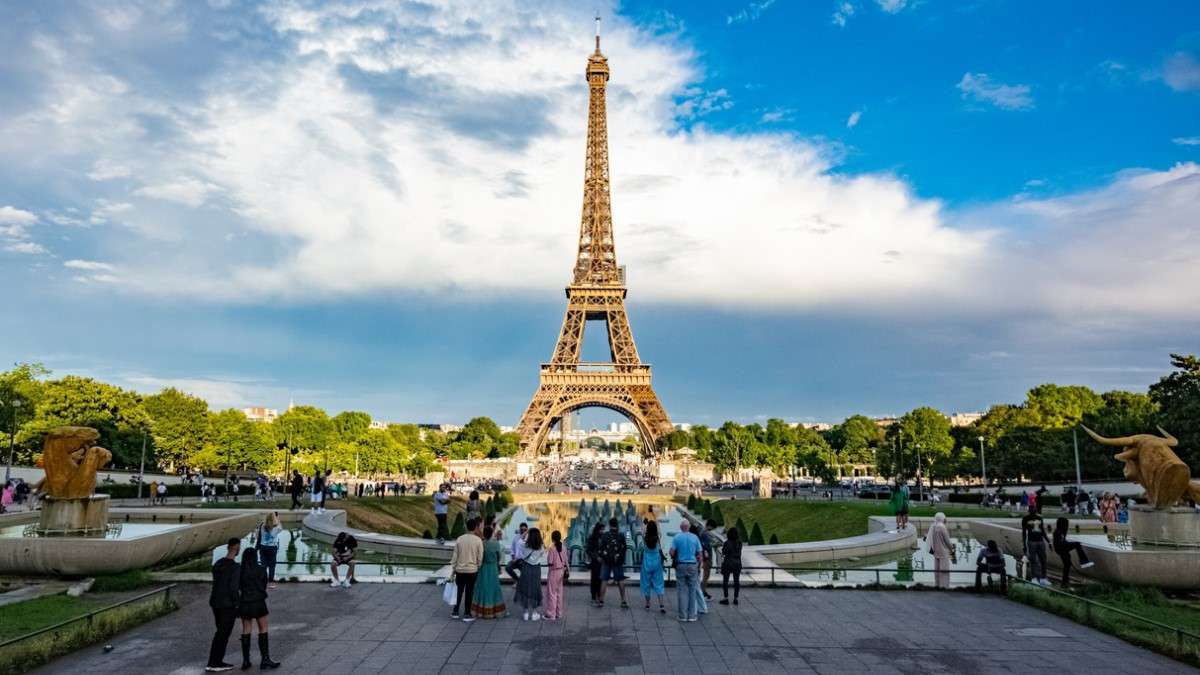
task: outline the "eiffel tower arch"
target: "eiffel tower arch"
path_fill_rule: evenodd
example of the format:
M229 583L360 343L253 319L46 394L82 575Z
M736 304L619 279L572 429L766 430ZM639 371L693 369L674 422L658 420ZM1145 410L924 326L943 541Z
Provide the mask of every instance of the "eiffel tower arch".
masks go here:
M651 366L640 361L625 308L626 289L624 268L617 264L612 224L606 114L606 86L609 70L606 57L600 52L600 37L597 29L595 52L588 59L586 74L589 85L589 111L582 216L573 282L566 287L567 309L551 361L541 365L539 385L518 426L524 456L540 455L550 431L566 414L585 407L603 407L627 416L638 428L645 451L656 452L660 440L673 429L669 417L651 386ZM580 362L584 331L588 321L605 321L611 359L606 362Z

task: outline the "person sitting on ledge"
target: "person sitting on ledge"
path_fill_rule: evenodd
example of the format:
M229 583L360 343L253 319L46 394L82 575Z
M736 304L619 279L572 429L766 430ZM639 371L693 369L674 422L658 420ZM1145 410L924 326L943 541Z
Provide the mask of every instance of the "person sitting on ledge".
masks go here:
M337 536L333 545L334 550L331 565L332 578L331 587L342 586L349 589L354 581L355 564L354 559L357 542L353 536L341 531ZM349 566L344 580L339 581L338 570L339 565Z
M991 585L991 574L998 574L1000 578L1000 589L1002 594L1007 594L1007 573L1004 558L995 540L988 540L985 547L979 550L976 563L975 588L976 592L982 591L982 576L986 573L989 577L989 588Z
M1095 564L1090 561L1080 542L1068 540L1069 520L1064 517L1059 517L1056 521L1052 537L1053 550L1059 556L1062 567L1062 587L1068 587L1070 582L1070 574L1072 567L1072 563L1070 555L1073 550L1077 553L1080 563L1079 568L1084 570L1091 567Z

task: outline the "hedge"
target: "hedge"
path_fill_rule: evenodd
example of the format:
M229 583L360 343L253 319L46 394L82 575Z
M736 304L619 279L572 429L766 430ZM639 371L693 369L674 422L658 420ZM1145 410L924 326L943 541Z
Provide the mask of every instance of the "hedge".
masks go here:
M138 498L138 485L134 484L110 483L111 484L98 483L95 491L99 494L107 494L114 499L121 499ZM167 484L167 497L200 497L201 485L175 484ZM150 483L146 483L142 491L142 497L149 497ZM224 485L218 484L214 486L218 494L224 494ZM249 489L249 494L253 496L253 489Z

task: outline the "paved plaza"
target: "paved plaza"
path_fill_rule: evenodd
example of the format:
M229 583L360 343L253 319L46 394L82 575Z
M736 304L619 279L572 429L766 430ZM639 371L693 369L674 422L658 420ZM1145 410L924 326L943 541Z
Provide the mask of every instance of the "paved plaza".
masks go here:
M739 607L712 605L710 614L688 625L642 607L640 597L629 611L613 604L601 610L588 607L586 586L570 586L566 621L525 622L512 618L467 624L450 620L438 587L427 584L360 584L346 591L315 584L283 585L270 597L272 654L284 664L279 673L688 673L961 673L1098 672L1177 673L1190 671L1187 666L1055 616L992 596L929 592L781 589L748 589ZM93 646L57 660L38 673L201 673L213 627L204 585L180 586L181 610L114 638L111 654ZM231 640L227 661L240 663L236 636Z

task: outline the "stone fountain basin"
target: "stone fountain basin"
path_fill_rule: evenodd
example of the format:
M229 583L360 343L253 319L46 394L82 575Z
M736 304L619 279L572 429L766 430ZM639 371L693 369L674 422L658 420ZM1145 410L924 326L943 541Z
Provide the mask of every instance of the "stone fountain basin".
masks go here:
M194 555L210 550L232 538L241 538L256 526L261 516L250 513L224 513L216 510L208 512L191 509L111 509L109 523L125 522L127 518L133 522L179 523L178 527L127 539L63 536L0 538L0 574L71 576L89 576L118 573L131 569L144 569L172 560ZM39 515L35 512L5 516L0 521L4 526L20 525L37 522Z
M1200 589L1200 551L1194 548L1145 547L1126 550L1080 541L1081 545L1094 565L1091 569L1075 571L1079 575L1114 583L1157 587L1165 589L1180 590ZM970 526L973 537L981 543L995 539L1003 552L1019 559L1023 555L1022 536L1019 521L1012 526L995 522L971 521ZM1047 556L1048 565L1053 569L1062 568L1058 556L1050 549ZM1088 523L1099 532L1097 521L1072 521L1072 525Z

